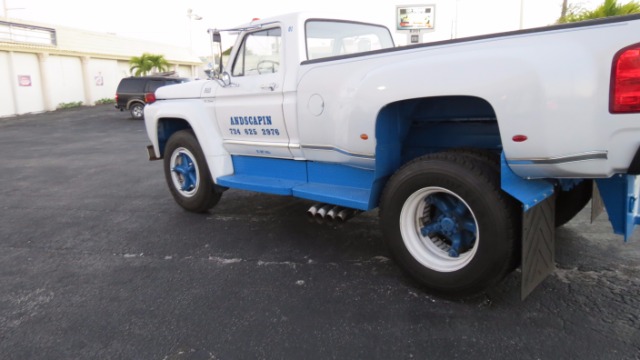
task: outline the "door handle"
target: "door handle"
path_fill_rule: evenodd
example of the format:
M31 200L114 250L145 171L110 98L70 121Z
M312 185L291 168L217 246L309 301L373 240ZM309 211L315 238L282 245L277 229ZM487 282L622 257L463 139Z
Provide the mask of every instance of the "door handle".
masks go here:
M264 90L273 91L277 88L277 84L275 83L271 83L269 84L265 84L261 85L261 89Z

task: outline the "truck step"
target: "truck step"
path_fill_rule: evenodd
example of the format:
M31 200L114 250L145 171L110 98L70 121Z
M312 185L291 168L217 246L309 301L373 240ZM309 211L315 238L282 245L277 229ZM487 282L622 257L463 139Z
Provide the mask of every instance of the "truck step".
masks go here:
M299 180L285 179L281 179L270 177L247 175L230 175L217 178L217 184L225 187L266 193L278 195L292 196L345 207L362 210L368 210L370 190L351 186L317 183L309 183Z
M370 189L365 189L349 186L318 183L307 183L307 184L296 186L293 190L293 195L297 197L330 204L338 205L350 208L362 210L368 210L370 194Z
M292 189L297 186L306 184L305 181L258 176L246 175L230 175L217 178L217 184L223 186L231 188L260 192L279 195L292 196L293 194Z

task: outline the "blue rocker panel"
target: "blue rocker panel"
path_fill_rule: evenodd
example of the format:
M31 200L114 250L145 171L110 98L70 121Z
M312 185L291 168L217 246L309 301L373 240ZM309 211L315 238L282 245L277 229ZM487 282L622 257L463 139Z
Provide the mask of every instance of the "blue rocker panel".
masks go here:
M375 175L373 170L360 169L342 165L303 161L254 157L240 156L232 156L234 174L217 178L217 184L226 187L279 195L291 196L362 210L369 210L373 207L371 193Z

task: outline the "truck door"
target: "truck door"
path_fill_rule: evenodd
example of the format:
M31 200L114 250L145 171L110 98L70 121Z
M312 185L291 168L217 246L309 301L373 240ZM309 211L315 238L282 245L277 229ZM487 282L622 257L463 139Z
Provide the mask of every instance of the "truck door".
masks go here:
M283 83L284 77L282 31L277 27L246 33L229 69L231 85L217 89L215 103L216 118L224 139L224 147L233 155L262 156L284 158L293 158L288 148L289 138L285 125L283 107Z

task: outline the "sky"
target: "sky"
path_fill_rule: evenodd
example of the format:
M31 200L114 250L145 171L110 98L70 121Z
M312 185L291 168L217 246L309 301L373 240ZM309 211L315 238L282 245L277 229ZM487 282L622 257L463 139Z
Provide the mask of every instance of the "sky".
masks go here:
M249 22L254 18L265 18L295 11L314 11L334 14L346 18L382 24L390 28L398 45L406 44L407 34L395 30L395 13L397 5L435 4L435 30L423 35L424 42L520 29L522 5L522 28L529 28L552 24L560 15L562 0L447 0L403 1L379 0L375 1L353 0L240 0L232 1L202 0L165 1L137 0L111 0L107 1L83 0L1 0L2 4L2 16L106 33L112 33L124 37L135 38L190 48L198 55L207 55L211 52L207 32L208 28L224 29ZM605 0L570 0L570 4L592 9ZM199 20L187 17L188 9L192 9L192 14L203 18Z

